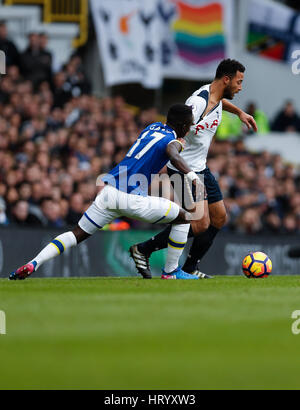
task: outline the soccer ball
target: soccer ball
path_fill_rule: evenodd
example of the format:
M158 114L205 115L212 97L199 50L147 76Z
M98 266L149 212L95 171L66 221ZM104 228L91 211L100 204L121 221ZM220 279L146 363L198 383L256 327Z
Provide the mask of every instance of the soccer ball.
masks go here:
M247 255L243 261L242 268L244 273L246 277L251 278L267 278L271 274L272 270L272 263L269 257L265 253L261 252L254 252Z

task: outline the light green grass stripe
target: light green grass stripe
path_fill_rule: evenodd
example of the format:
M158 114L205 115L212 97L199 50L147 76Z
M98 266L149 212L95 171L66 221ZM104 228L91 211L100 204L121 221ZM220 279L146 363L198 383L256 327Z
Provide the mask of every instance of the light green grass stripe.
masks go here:
M11 282L0 279L0 309L6 313L7 336L0 336L0 389L129 389L299 389L300 347L300 336L294 336L291 331L293 311L300 310L300 276L272 276L265 280L250 280L241 277L218 277L210 281L171 281L153 280L147 281L137 278L102 278L34 279L23 282Z

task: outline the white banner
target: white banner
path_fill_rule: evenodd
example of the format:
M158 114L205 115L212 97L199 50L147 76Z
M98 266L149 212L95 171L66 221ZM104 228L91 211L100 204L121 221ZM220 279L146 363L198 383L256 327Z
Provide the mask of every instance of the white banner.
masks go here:
M232 0L91 0L91 7L96 29L106 85L110 86L118 84L137 82L148 88L159 88L164 77L200 80L212 78L219 62L226 57L232 57L232 35L233 7Z

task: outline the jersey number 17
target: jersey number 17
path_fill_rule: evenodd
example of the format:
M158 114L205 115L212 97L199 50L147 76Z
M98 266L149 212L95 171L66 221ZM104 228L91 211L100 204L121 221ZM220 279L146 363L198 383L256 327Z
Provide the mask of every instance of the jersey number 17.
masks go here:
M133 157L138 160L144 156L151 148L165 137L165 135L161 133L157 132L155 132L150 136L154 138L139 152ZM144 138L146 138L151 131L146 131L136 142L130 150L127 155L127 157L132 157L136 150L139 146Z

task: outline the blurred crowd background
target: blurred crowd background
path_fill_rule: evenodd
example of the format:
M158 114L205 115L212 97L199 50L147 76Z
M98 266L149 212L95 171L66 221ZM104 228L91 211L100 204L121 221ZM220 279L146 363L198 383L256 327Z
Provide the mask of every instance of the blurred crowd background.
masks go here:
M53 227L58 228L76 224L97 193L96 178L121 161L144 127L162 118L156 108L141 110L128 105L121 96L99 99L92 95L80 56L75 53L59 72L52 72L53 58L47 47L47 34L30 33L27 49L22 54L8 37L5 22L0 22L0 48L7 54L7 74L1 77L0 88L0 225L7 226ZM263 232L295 234L300 232L300 172L292 165L284 163L280 156L267 153L254 154L247 151L243 141L248 132L242 125L239 119L225 113L217 138L210 151L208 165L218 179L225 198L229 218L226 230L241 232L250 234ZM300 132L300 119L292 101L286 101L281 111L268 119L262 107L257 107L255 101L249 101L248 107L241 107L256 118L261 135L271 130L281 132L284 140L284 132ZM126 221L125 229L129 227L129 223L139 228L139 223Z

